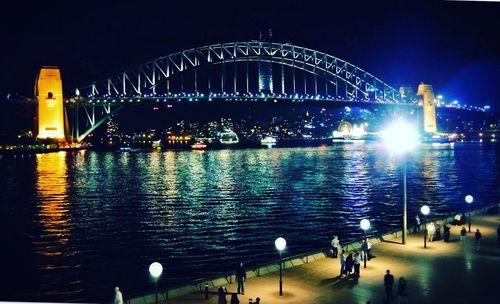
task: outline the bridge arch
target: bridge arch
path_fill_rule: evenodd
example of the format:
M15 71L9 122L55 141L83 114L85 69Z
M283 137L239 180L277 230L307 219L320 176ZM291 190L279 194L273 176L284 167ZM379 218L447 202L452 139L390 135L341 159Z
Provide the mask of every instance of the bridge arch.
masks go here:
M370 73L346 61L325 53L295 45L271 42L251 41L249 42L234 42L210 45L181 51L158 58L130 69L115 76L76 90L73 98L92 99L104 99L126 97L143 97L164 96L169 94L165 89L161 90L162 84L172 78L174 74L186 72L202 66L211 65L228 64L238 62L266 62L289 67L307 72L307 73L325 78L334 88L333 99L347 100L364 99L370 99L375 102L389 102L400 103L401 99L398 91ZM292 93L281 90L280 94ZM244 92L248 93L260 93L258 92Z

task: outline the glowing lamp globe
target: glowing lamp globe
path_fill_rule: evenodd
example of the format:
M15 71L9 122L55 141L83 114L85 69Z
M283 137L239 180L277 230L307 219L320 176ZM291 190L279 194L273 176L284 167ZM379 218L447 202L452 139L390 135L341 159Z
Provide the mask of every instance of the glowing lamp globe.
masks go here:
M470 204L472 203L474 199L473 200L473 196L469 195L468 194L465 198L466 203Z
M149 267L149 272L152 277L156 279L162 274L163 268L161 264L157 262L153 262Z
M423 215L428 215L430 213L430 209L427 205L423 205L420 210Z
M275 241L275 245L277 249L277 250L281 251L285 249L286 245L286 240L282 237L278 237Z
M360 222L361 229L364 230L368 230L370 227L370 221L367 219L362 219Z

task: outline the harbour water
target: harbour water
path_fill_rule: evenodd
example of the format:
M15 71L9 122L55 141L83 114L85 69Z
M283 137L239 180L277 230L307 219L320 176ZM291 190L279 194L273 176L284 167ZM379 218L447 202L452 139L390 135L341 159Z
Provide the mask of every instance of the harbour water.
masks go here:
M402 191L401 160L374 143L351 142L319 147L191 151L163 151L128 153L83 151L51 153L19 156L10 155L0 157L1 249L2 275L5 279L0 287L0 300L43 301L112 301L114 287L119 285L125 296L151 292L154 287L146 271L153 260L162 263L164 270L159 287L178 285L199 278L212 276L232 270L241 259L251 266L277 259L274 238L284 236L288 244L284 256L315 250L327 246L333 233L339 234L341 241L357 239L363 234L358 225L361 219L369 218L372 226L368 234L376 234L400 227ZM467 193L474 196L474 207L480 207L500 200L500 144L475 142L450 145L422 146L407 157L409 219L412 219L422 204L430 205L432 218L466 209L464 198Z

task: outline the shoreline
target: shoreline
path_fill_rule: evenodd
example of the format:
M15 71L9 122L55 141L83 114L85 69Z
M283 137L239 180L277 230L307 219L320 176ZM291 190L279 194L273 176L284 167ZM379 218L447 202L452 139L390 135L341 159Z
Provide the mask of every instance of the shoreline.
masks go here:
M130 150L121 151L119 146L88 146L61 148L33 148L11 149L0 149L0 156L8 155L17 156L30 155L43 153L64 152L73 152L83 150L99 152L140 153L146 152L163 151L191 151L232 150L255 149L268 149L289 148L312 147L333 146L341 144L354 144L375 143L379 142L375 140L355 139L350 139L346 140L327 138L325 139L302 139L280 140L277 144L269 145L262 144L259 142L245 142L232 145L226 145L218 143L208 144L206 149L191 149L191 143L175 144L165 143L159 148L139 146ZM442 146L465 143L495 144L498 141L466 140L438 143L420 143L425 146L429 145Z

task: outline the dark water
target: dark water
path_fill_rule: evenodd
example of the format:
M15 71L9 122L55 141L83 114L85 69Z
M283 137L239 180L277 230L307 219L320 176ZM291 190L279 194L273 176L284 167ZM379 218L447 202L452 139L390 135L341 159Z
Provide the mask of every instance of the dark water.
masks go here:
M371 234L398 228L400 224L402 185L400 161L375 144L339 143L329 147L132 153L90 152L39 154L35 156L4 156L0 158L0 176L2 280L0 287L0 300L61 301L107 301L112 299L114 286L120 286L125 297L154 290L146 269L152 261L160 261L165 269L159 286L173 285L233 269L239 259L254 265L278 259L273 240L278 236L284 236L289 244L284 256L313 250L326 246L333 231L340 234L341 240L352 239L363 235L358 225L361 218L370 218L372 225ZM464 209L464 195L473 194L476 208L500 200L500 181L499 144L458 143L453 146L423 147L408 157L409 215L411 219L422 203L430 205L432 217Z

